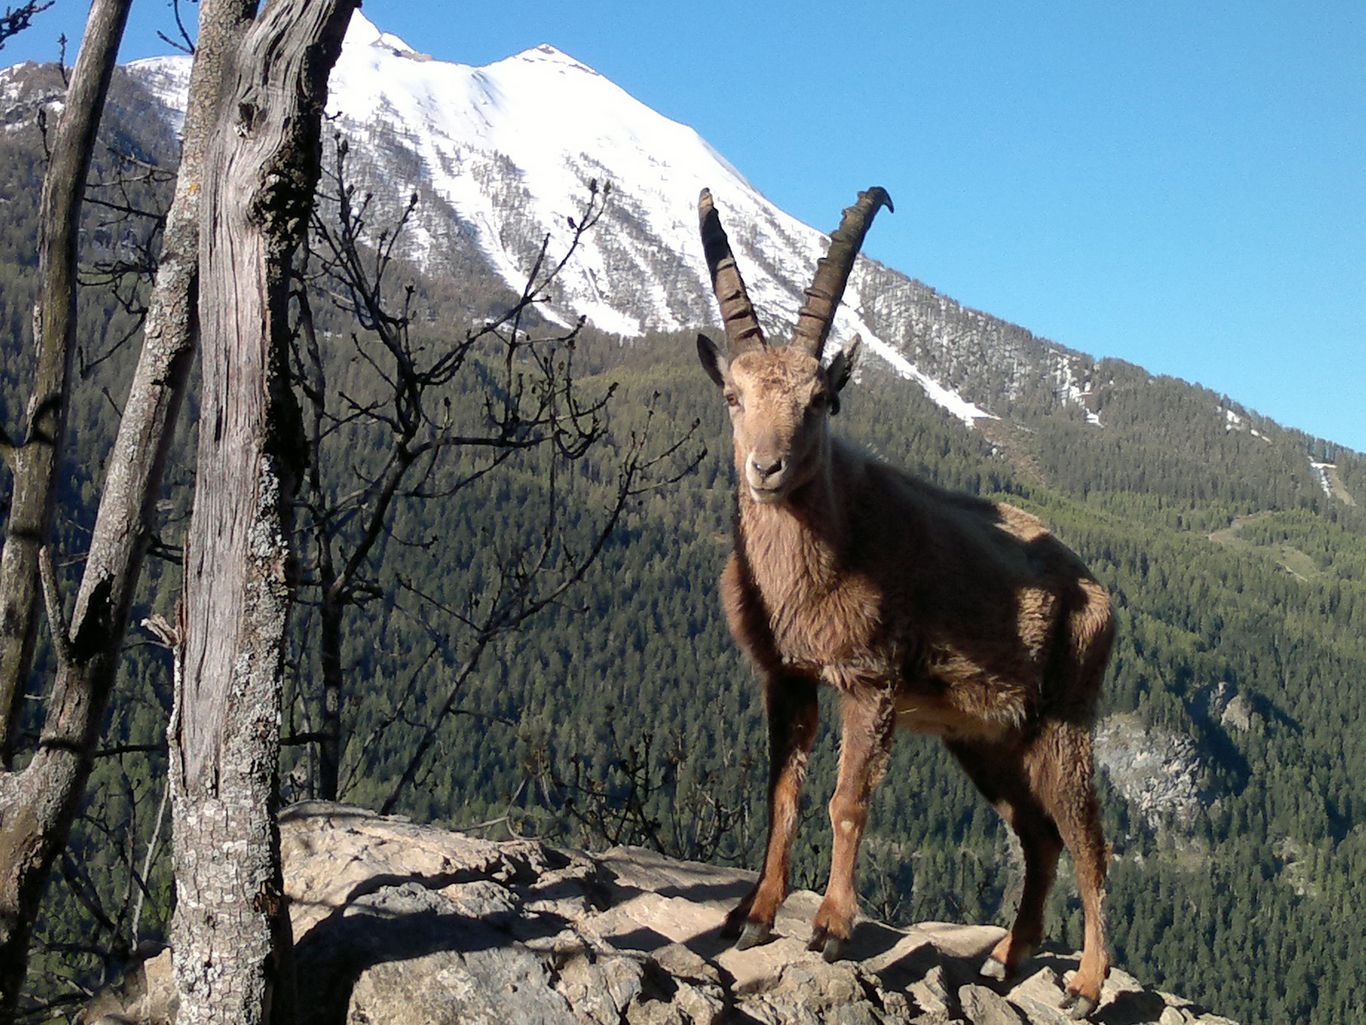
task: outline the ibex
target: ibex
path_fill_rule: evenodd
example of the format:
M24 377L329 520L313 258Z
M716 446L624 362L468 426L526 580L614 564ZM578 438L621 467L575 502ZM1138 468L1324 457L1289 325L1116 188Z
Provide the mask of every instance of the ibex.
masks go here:
M733 550L720 581L730 631L762 676L770 739L769 834L760 880L727 918L725 929L741 949L766 941L788 889L789 860L806 762L818 727L818 684L829 684L839 693L842 733L837 787L828 807L834 836L828 889L815 917L809 946L831 961L841 956L856 914L855 865L872 791L883 774L896 728L937 735L1020 838L1026 875L1016 920L982 966L982 974L1004 980L1035 952L1042 940L1044 905L1063 845L1071 852L1085 915L1084 951L1065 998L1077 1019L1093 1012L1109 969L1101 912L1107 853L1093 782L1091 724L1114 633L1109 597L1076 555L1051 535L1037 518L1007 504L946 492L867 455L831 434L829 423L853 368L858 338L823 367L822 352L858 250L878 208L892 205L884 189L872 188L847 209L806 294L789 346L768 346L707 190L698 205L703 246L729 344L727 356L705 335L698 336L698 356L729 404L738 492Z

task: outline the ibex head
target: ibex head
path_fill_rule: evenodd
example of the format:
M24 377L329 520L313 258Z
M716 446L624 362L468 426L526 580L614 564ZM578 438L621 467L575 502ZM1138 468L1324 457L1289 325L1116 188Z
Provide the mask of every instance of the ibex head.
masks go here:
M737 473L753 499L760 502L780 502L816 475L828 445L828 416L839 411L839 393L850 378L858 346L857 337L824 368L821 363L822 351L856 256L873 217L882 204L892 209L891 199L881 187L862 192L854 205L846 209L826 256L819 261L789 345L770 348L764 337L708 190L703 190L699 202L700 231L729 346L728 358L706 335L698 335L699 357L708 374L724 392L730 410Z

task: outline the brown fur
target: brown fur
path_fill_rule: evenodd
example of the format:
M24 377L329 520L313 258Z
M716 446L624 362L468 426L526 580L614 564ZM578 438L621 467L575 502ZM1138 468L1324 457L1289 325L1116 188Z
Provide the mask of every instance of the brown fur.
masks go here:
M1094 795L1090 726L1114 631L1107 594L1073 553L1053 537L1036 517L1008 505L942 491L832 438L827 415L849 370L842 354L828 370L796 347L750 349L728 363L708 341L701 348L704 366L728 395L739 489L734 549L720 583L731 633L763 677L770 727L770 835L761 880L728 920L732 931L747 925L765 936L787 891L787 872L799 794L816 723L816 683L838 690L843 720L839 780L830 804L834 841L829 885L813 925L813 944L833 957L850 934L856 907L854 869L872 790L883 773L896 728L939 735L1021 839L1027 876L1016 922L991 956L1012 973L1042 942L1044 904L1063 845L1072 853L1085 912L1085 944L1081 967L1068 988L1094 1008L1108 968L1100 913L1107 856Z

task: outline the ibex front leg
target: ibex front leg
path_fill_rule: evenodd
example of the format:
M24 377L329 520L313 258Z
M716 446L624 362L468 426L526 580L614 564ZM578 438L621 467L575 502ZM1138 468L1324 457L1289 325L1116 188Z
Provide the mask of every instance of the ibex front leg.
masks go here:
M765 680L765 698L769 721L770 769L768 802L769 830L766 854L760 878L755 887L728 916L723 929L723 935L739 937L735 947L743 949L762 943L770 938L777 911L787 896L790 855L797 820L800 792L804 781L808 754L814 741L819 719L816 680L796 675L773 675Z
M829 807L833 831L833 846L830 875L826 893L814 920L809 949L821 951L826 962L838 960L850 936L857 907L855 872L858 850L866 824L871 793L884 772L894 732L895 708L890 689L870 686L843 691L841 698L842 733L838 783Z

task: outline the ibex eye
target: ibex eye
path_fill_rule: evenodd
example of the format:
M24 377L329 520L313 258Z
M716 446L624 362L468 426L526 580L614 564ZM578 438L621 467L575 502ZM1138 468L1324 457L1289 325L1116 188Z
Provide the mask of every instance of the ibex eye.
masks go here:
M740 398L736 393L725 393L725 399L728 405L733 408L741 408L741 403Z

